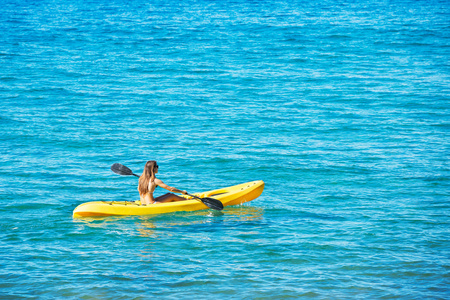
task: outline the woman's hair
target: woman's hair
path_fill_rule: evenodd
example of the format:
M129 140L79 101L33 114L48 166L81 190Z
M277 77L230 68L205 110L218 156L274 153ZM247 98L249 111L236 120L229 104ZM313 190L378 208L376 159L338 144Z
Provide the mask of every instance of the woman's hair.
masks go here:
M146 164L142 174L139 179L139 183L138 187L139 193L143 195L147 193L148 193L148 186L150 181L153 182L155 178L155 173L154 173L157 163L156 161L148 161Z

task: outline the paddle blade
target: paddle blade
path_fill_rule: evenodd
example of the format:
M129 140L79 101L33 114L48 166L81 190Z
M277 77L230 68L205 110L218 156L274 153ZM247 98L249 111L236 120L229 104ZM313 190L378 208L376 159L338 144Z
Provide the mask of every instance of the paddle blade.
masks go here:
M111 166L111 170L115 173L121 175L133 175L139 177L139 176L133 173L132 170L125 166L121 164L117 163L116 163Z
M210 208L217 210L223 210L224 206L223 205L219 200L212 198L200 198L203 203Z

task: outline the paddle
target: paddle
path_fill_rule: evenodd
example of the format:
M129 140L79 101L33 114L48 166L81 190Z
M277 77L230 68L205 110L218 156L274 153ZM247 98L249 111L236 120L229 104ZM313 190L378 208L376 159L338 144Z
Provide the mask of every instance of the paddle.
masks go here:
M132 170L125 166L121 164L117 163L116 163L111 166L111 170L115 173L121 175L125 175L127 176L132 175L137 177L141 177L140 176L133 173Z
M217 210L223 210L223 205L219 200L212 198L207 197L203 198L198 197L194 195L188 194L187 195L192 197L202 202L207 206L210 208ZM111 170L115 173L121 175L129 176L132 175L137 177L141 177L140 176L133 173L132 170L122 164L116 163L111 166Z

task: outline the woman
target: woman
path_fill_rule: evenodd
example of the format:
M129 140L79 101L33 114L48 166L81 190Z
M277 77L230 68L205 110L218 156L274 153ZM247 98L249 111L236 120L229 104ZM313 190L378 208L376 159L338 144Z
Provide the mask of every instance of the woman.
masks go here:
M145 205L157 203L161 203L188 200L184 198L176 195L172 193L168 193L158 197L154 198L153 193L158 185L159 186L172 192L186 194L188 193L186 191L177 189L164 184L161 180L156 178L155 175L158 171L159 166L157 165L156 161L148 161L146 164L143 172L139 179L138 191L140 195L141 205Z

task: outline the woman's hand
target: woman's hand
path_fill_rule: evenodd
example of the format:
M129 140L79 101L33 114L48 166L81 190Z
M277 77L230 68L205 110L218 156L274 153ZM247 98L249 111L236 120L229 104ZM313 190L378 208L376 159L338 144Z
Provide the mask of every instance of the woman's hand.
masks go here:
M180 192L185 195L189 194L186 192L188 191L183 190Z

